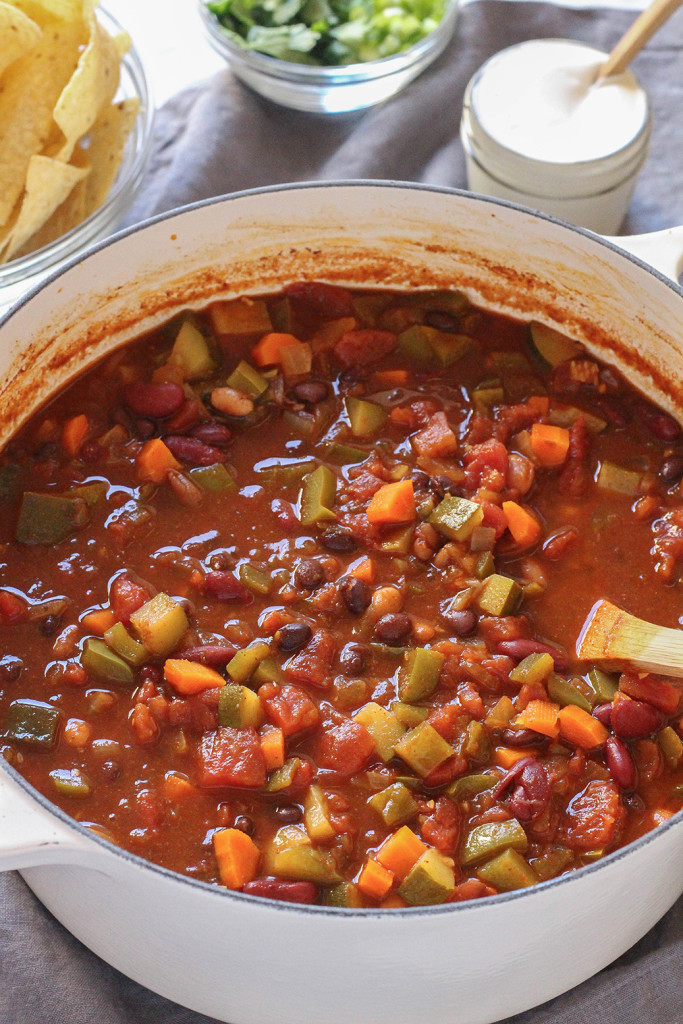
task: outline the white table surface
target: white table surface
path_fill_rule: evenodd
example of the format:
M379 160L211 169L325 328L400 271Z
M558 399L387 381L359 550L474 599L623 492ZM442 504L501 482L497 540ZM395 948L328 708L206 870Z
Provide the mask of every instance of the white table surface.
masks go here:
M177 92L225 67L225 62L219 57L206 40L197 8L198 0L103 0L103 4L127 30L133 39L148 72L156 105L160 106ZM645 0L571 0L563 5L577 8L594 7L613 7L638 11L648 4Z

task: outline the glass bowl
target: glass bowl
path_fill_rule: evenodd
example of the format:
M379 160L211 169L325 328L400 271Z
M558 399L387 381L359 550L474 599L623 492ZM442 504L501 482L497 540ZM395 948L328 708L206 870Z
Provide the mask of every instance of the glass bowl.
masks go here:
M339 66L311 66L282 60L240 47L223 32L217 19L208 9L204 0L199 0L199 10L209 42L217 52L227 60L234 74L259 94L276 103L298 110L319 113L337 113L354 111L380 103L399 91L420 74L441 55L452 37L457 17L459 0L450 1L438 26L421 40L402 52L378 60Z
M40 249L0 265L0 316L27 291L80 252L113 232L131 206L144 176L150 151L154 110L150 85L143 64L135 47L132 43L120 64L120 84L114 102L137 97L140 102L140 109L125 146L123 157L116 180L104 203L88 217L65 234ZM96 16L110 36L125 31L117 20L104 9L98 8Z

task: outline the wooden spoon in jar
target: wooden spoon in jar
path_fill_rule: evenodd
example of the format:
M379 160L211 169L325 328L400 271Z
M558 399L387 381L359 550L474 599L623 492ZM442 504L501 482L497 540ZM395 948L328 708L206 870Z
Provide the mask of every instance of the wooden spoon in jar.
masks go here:
M631 615L605 599L594 604L577 641L577 655L581 660L594 661L625 662L634 668L683 679L683 631L657 625Z
M624 71L638 52L642 49L656 32L681 5L683 0L656 0L643 11L615 46L599 69L596 81L618 74Z

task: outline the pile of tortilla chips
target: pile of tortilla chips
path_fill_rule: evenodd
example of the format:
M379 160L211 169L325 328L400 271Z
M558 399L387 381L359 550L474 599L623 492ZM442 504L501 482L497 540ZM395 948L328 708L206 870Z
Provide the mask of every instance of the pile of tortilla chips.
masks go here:
M131 44L126 34L111 38L96 18L96 0L0 0L0 265L38 249L69 231L96 210L105 200L115 182L127 139L140 108L137 98L114 102L119 85L121 59Z

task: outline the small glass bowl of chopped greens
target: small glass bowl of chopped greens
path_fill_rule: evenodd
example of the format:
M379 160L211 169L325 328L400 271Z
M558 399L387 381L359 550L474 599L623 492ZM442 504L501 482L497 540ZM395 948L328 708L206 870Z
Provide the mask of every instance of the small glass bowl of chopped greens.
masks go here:
M199 0L200 11L210 43L229 63L233 73L252 89L274 102L295 109L319 113L347 112L375 105L398 92L440 56L452 37L460 0Z

